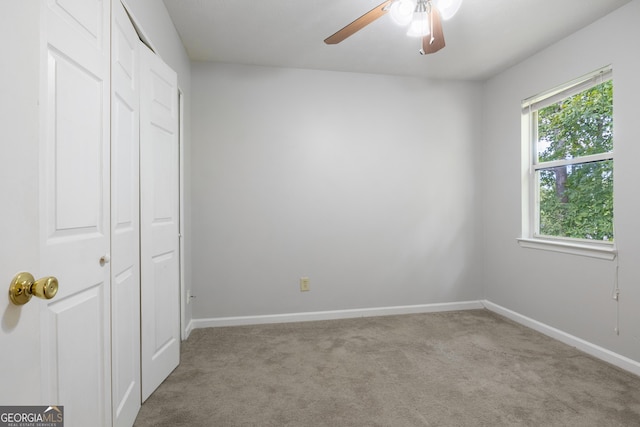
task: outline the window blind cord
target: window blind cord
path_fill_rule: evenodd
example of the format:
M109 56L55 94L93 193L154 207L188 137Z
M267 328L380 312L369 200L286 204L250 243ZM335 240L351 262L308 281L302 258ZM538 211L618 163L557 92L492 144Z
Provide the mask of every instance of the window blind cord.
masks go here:
M620 335L620 315L619 298L620 294L619 283L618 276L619 278L619 265L618 256L616 256L616 262L615 273L613 282L612 299L616 301L616 325L614 329L616 335Z

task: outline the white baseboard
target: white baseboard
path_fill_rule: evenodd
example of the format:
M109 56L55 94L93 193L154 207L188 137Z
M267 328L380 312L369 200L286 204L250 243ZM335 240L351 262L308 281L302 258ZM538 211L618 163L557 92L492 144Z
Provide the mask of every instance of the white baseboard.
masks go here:
M254 316L224 317L218 318L193 319L190 323L191 329L231 326L299 322L306 321L329 320L394 315L424 313L465 310L478 309L483 309L484 305L479 301L468 301L464 302L417 305L373 308L312 312Z
M634 374L640 376L640 363L634 360L621 355L572 335L530 318L491 302L487 300L480 301L485 308L548 336L578 349L588 354Z
M188 323L184 329L182 337L182 341L183 341L187 340L190 334L194 328L194 321L192 318Z

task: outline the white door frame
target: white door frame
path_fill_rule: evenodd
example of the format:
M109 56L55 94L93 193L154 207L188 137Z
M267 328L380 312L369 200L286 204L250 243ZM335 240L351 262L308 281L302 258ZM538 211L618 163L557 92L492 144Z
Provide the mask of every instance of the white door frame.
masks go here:
M178 131L179 135L179 196L180 204L179 208L180 250L180 319L181 323L180 327L181 333L181 337L183 341L187 339L189 334L186 316L186 304L190 303L191 296L187 294L186 286L185 273L185 212L184 176L184 162L185 158L184 153L184 94L178 85L179 127Z

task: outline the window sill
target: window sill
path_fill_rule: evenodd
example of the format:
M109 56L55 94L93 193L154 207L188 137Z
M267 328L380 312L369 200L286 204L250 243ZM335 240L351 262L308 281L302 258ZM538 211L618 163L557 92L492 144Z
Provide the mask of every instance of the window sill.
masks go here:
M517 241L521 247L542 250L589 257L606 260L614 260L617 255L617 251L613 245L590 244L586 244L563 241L531 238L518 238Z

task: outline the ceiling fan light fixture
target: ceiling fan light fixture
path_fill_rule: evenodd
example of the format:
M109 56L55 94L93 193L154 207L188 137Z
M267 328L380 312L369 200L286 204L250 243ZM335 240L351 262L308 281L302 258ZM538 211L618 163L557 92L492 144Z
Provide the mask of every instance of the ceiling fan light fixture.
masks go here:
M405 26L409 24L412 20L413 14L415 7L415 1L411 0L394 0L391 5L389 11L390 16L393 22L401 26Z
M422 37L426 36L430 34L429 22L428 15L425 13L418 17L414 17L407 31L406 35L410 37Z
M452 17L461 5L462 0L384 0L381 4L370 10L324 40L325 44L331 45L339 43L373 22L385 14L389 13L395 22L400 24L409 25L407 36L416 37L422 37L422 43L421 54L432 54L444 48L445 42L442 26L442 12L440 8L445 10L447 19Z
M461 5L463 0L433 0L435 5L441 13L441 17L443 20L447 20L451 18L456 14L459 9Z
M429 13L431 5L428 4L428 0L418 0L407 32L407 36L414 37L423 37L429 35L430 33Z

